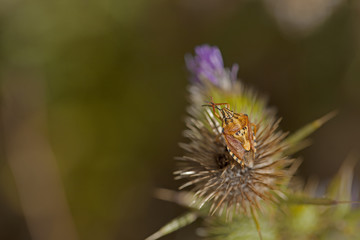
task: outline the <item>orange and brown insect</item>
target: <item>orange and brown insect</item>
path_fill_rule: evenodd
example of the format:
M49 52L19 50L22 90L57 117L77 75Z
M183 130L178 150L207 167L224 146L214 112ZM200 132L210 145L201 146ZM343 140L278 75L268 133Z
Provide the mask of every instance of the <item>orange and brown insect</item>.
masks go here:
M219 103L209 102L210 105L205 105L212 107L214 115L220 120L222 121L222 133L226 142L228 152L229 152L233 159L244 167L244 155L250 151L254 154L256 153L256 148L255 135L257 130L256 125L250 122L247 114L237 113L230 110L230 105L227 103ZM225 106L226 106L221 108L218 106ZM219 113L216 112L216 108L217 109Z

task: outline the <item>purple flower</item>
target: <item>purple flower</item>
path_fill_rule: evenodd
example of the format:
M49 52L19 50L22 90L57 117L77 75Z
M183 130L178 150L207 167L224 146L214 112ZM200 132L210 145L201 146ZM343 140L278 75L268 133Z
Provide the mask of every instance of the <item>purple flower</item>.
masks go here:
M225 72L222 56L220 50L216 47L212 47L208 45L203 45L195 48L195 56L187 55L185 57L186 64L188 69L192 74L192 81L199 82L203 81L204 77L210 81L215 84L218 84L221 77L224 76Z
M238 64L233 64L233 65L230 72L230 78L234 83L237 79L237 75L239 68Z

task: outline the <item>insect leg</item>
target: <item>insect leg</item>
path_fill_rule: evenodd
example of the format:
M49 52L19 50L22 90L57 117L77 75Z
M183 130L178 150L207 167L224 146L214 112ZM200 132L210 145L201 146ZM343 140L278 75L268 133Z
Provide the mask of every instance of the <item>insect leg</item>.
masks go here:
M256 134L257 130L257 125L253 123L251 123L252 128L253 126L254 136Z
M251 148L254 154L255 154L256 150L255 145L256 147L255 139L256 141L255 133L256 135L256 125L252 123L251 124L248 120L248 116L246 116L248 122L247 126L248 128L248 132L247 134L250 141ZM251 126L253 126L254 130L252 132Z

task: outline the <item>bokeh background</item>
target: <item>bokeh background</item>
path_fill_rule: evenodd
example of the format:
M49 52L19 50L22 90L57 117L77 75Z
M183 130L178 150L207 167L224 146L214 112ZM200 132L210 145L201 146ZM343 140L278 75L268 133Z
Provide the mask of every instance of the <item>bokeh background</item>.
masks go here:
M58 1L36 0L1 0L0 5L0 66L1 114L0 191L0 239L26 240L79 239L143 239L185 210L174 204L155 199L152 194L157 187L176 189L179 184L173 180L172 173L176 167L173 157L182 154L177 142L183 141L184 119L186 115L188 75L184 62L184 54L192 51L195 46L206 43L219 46L223 54L225 65L239 64L239 77L247 84L269 97L269 104L277 108L279 116L284 117L280 127L287 131L293 131L307 123L333 110L338 110L338 115L312 136L313 144L298 155L305 159L297 175L306 178L312 176L326 182L336 171L349 154L358 155L360 143L360 3L355 0L290 0L286 1L266 0L225 1L215 0L131 0L70 0ZM196 239L194 232L199 222L163 239Z

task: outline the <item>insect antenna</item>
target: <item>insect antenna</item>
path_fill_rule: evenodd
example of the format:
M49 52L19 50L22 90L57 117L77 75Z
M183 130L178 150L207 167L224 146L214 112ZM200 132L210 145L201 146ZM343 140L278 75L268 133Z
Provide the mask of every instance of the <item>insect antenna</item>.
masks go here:
M210 103L208 104L204 104L200 106L205 107L214 107L219 110L220 110L222 109L217 106L213 104L215 103L209 102L206 103Z
M222 110L220 107L216 106L221 104L215 104L215 103L211 101L209 103L208 101L206 102L210 104L205 104L201 106L203 106L212 107L214 115L219 119L221 120L222 118L217 112L216 114L215 107L220 113Z

